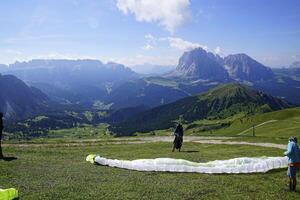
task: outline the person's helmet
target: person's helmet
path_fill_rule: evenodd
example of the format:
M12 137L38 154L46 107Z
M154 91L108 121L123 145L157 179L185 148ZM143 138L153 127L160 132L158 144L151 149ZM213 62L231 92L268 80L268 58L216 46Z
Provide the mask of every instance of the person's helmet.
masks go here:
M289 141L293 141L293 142L297 143L297 137L293 136L289 138Z

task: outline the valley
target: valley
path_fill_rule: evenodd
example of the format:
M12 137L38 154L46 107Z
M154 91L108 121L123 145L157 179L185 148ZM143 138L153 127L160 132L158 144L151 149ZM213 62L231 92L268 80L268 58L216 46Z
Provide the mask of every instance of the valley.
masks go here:
M5 83L14 79L20 83L14 85L6 86L1 83L2 93L0 108L5 115L6 127L5 139L30 139L53 136L50 132L62 130L72 130L85 127L96 127L100 124L106 124L105 133L112 136L137 135L156 132L160 135L174 126L178 122L184 123L188 134L204 135L211 134L236 134L238 129L237 121L243 121L264 113L294 107L300 104L300 91L300 83L297 79L297 64L293 64L291 68L279 69L272 69L261 64L245 54L234 54L223 58L201 48L197 48L184 53L179 60L178 65L173 71L157 76L143 76L120 64L114 63L105 64L100 61L92 60L34 60L27 62L17 62L8 66L1 66L1 74L13 74L0 76ZM23 99L22 93L8 94L8 87L13 87L13 91L22 90L32 94L26 94L27 104L23 101L14 103L13 99ZM246 129L251 126L248 121L243 125L238 125ZM7 99L8 95L16 95L11 97ZM28 87L25 91L22 87Z

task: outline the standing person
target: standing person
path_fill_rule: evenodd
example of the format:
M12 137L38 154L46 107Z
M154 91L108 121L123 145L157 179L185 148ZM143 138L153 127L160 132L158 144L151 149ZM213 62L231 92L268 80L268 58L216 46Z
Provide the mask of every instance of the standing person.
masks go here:
M178 149L179 153L180 151L182 146L183 140L183 128L181 124L178 124L174 132L174 136L175 136L173 143L173 147L172 152L174 152L175 148Z
M2 139L2 132L4 127L3 124L3 118L2 120L3 116L3 114L4 113L0 112L0 159L3 159L4 157L2 151L2 145L1 147Z
M291 191L295 191L296 189L297 182L296 177L297 171L299 171L300 167L300 151L297 142L297 138L295 137L290 137L289 140L287 148L287 151L283 154L286 155L288 158L288 169L287 174L289 178L289 190Z

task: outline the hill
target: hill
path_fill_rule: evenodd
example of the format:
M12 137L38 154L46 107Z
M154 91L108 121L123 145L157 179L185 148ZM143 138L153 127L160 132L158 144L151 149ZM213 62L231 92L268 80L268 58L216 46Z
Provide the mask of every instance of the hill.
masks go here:
M14 76L10 75L0 75L0 111L4 113L5 120L15 120L24 118L29 117L43 110L47 107L48 102L48 98L46 95L36 88L27 86L24 82Z
M294 107L296 108L291 108L265 113L258 113L254 115L250 116L245 116L238 119L233 120L228 127L221 129L212 131L214 135L228 135L233 136L231 135L242 136L252 136L252 126L255 125L255 133L257 137L262 137L272 139L276 139L278 140L282 138L285 144L287 138L293 135L300 137L300 125L299 127L300 119L300 107ZM196 132L202 135L210 134L209 131L206 133L202 131L199 131L200 126L202 126L203 122L193 122L194 130L191 132Z
M162 78L154 78L148 77L150 78L146 78L138 79L126 82L115 88L111 92L103 101L107 104L113 103L112 104L111 108L116 109L141 106L153 107L172 102L184 97L188 96L190 95L177 87L175 82Z
M185 121L188 123L196 120L209 118L211 119L226 118L234 115L238 113L251 114L262 112L267 112L290 107L291 105L282 100L258 91L253 90L246 86L239 84L227 84L218 86L206 92L199 95L185 98L169 104L160 106L146 111L136 115L133 117L121 123L114 124L110 128L111 132L121 135L127 135L136 132L146 132L157 129L163 129L171 127L175 121L180 119Z

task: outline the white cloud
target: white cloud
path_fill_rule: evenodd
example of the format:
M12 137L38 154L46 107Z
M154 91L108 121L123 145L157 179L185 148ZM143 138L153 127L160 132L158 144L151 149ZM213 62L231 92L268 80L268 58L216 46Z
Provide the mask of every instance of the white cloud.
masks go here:
M299 61L300 59L300 54L296 55L291 56L294 61Z
M98 59L98 58L90 56L85 56L76 54L72 54L55 52L49 52L44 54L34 55L26 55L22 53L12 52L5 52L8 54L4 55L9 59L6 62L5 61L5 59L2 59L7 65L16 61L21 61L19 62L25 61L29 61L33 59L65 59L69 60L86 59ZM0 58L1 59L1 56Z
M49 52L49 53L41 55L39 55L32 58L37 59L65 59L69 60L84 59L97 59L97 58L90 56L86 56L74 54L65 53L53 52Z
M154 22L158 23L162 26L168 31L172 33L174 32L176 28L182 24L189 18L190 14L190 10L189 8L190 4L189 0L117 0L116 7L126 15L130 13L134 14L137 21L144 22Z
M218 46L217 46L214 51L215 54L220 54L221 52L221 48Z
M19 44L23 42L39 42L44 40L45 41L55 39L59 39L64 38L64 35L58 35L58 34L56 35L24 35L20 35L15 37L5 38L2 42L6 44Z
M183 51L185 51L200 47L204 49L204 50L208 50L208 47L204 45L198 44L200 43L195 43L188 41L181 39L183 38L173 37L168 37L166 38L161 38L161 40L165 40L169 42L169 46L172 48L177 49Z
M143 45L143 49L146 50L150 50L154 48L152 45L148 44L147 43L144 47Z
M288 53L280 52L282 53L271 53L271 52L265 55L260 54L256 55L255 54L251 54L255 59L267 66L272 67L287 67L292 63L298 60L300 60L300 55L296 55L292 56Z
M23 52L18 50L11 49L7 49L6 48L5 53L14 55L18 55L19 56L23 54Z
M137 55L119 58L110 58L109 60L114 62L121 63L127 66L132 66L146 64L161 65L176 65L178 60L178 57L176 56L154 56L139 54L137 54Z
M156 39L152 34L147 34L146 33L145 38L147 41L155 43Z
M221 48L220 47L216 47L214 51L216 54L222 53L221 52Z
M153 36L151 34L147 34L144 36L146 40L146 44L141 48L145 50L150 50L154 48L154 45L156 45L156 41L157 39Z
M162 42L167 42L168 46L173 49L181 51L186 51L200 47L207 51L208 49L208 47L195 42L191 42L178 37L156 37L151 34L146 34L145 36L146 44L141 48L145 50L150 50L154 48L155 47L160 47ZM219 53L220 51L220 47L217 47L216 49Z

